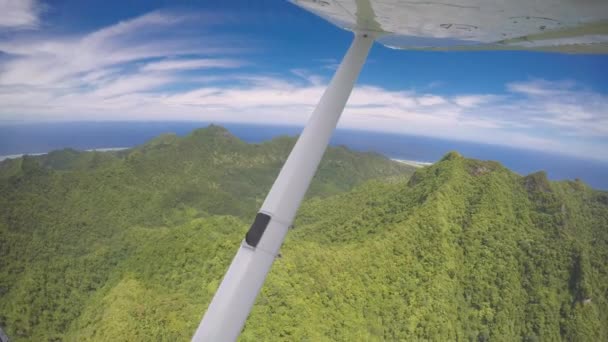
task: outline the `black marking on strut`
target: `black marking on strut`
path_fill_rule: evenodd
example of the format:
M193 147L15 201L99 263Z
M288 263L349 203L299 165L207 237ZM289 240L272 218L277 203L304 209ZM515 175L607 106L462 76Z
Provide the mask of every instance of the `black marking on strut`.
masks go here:
M257 247L257 246L263 235L272 217L263 213L258 213L256 216L254 221L246 235L245 239L246 243L252 247Z

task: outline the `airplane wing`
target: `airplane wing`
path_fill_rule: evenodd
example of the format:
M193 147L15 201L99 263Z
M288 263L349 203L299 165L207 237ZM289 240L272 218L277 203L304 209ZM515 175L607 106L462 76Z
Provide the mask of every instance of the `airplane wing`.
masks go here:
M290 0L295 4L317 15L342 28L353 31L367 31L377 33L377 41L389 47L399 49L450 50L533 50L572 53L608 53L608 0L399 0Z

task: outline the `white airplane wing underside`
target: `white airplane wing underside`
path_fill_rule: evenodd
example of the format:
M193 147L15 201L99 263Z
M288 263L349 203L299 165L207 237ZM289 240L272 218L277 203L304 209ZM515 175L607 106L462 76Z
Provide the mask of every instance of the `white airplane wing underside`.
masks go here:
M406 49L449 50L535 50L577 53L608 53L608 0L404 0L291 0L297 5L319 16L344 29L355 31L370 31L378 34L377 41L391 48Z

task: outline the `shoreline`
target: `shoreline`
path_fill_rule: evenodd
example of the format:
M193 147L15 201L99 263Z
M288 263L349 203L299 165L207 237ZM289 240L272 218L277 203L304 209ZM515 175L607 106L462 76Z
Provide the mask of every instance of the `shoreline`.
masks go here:
M0 162L1 162L8 159L15 159L23 157L24 155L33 156L38 156L45 155L51 152L53 151L49 152L35 153L9 154L11 155L0 155ZM131 147L111 147L107 148L98 148L82 150L78 150L76 151L83 152L107 152L124 150L129 148Z
M420 168L432 165L433 164L432 162L428 162L411 160L399 159L395 158L391 158L391 160L418 168Z
M433 164L432 162L428 162L412 160L401 159L395 158L389 158L390 160L412 166L418 168L429 166ZM9 159L15 159L20 158L25 155L32 156L39 156L48 154L50 152L43 152L41 153L24 153L20 154L0 155L0 162ZM108 148L98 148L82 150L77 150L83 152L105 152L118 151L128 149L131 147L110 147Z

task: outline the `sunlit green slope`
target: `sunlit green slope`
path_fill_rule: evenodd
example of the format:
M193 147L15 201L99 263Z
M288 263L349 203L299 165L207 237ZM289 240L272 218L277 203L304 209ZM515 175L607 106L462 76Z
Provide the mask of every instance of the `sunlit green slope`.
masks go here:
M377 156L356 154L342 149L329 152L315 190L318 195L305 201L241 336L244 341L288 340L305 341L455 340L474 341L608 341L608 193L590 189L581 182L550 182L542 172L522 177L496 163L470 160L452 152L435 165L420 169L414 175ZM252 190L260 181L246 171L233 175L219 171L217 176L204 176L217 184L183 181L188 163L165 163L181 154L156 150L175 145L176 137L165 137L134 151L113 154L92 170L90 162L76 162L68 158L58 165L26 159L2 184L0 239L0 324L14 340L126 341L189 340L247 229L257 204L278 170L266 178L261 195ZM280 140L257 146L242 144L249 157L240 159L225 146L223 130L217 131L203 154L216 165L229 158L232 171L260 157L251 150L277 150L285 156L290 145ZM208 187L189 196L176 196L195 186ZM205 164L182 154L198 170ZM221 197L212 192L219 189L232 196ZM339 167L360 166L359 172Z
M140 147L120 152L79 152L71 150L56 151L44 156L21 158L0 163L0 324L13 340L34 340L61 339L91 300L108 286L114 286L115 276L147 240L138 232L151 230L151 237L162 238L164 231L177 232L178 226L214 220L213 215L231 215L230 224L224 228L241 236L241 229L252 220L295 140L284 136L262 144L246 144L221 127L211 126L182 138L172 135L161 136ZM368 179L396 175L410 175L413 169L375 154L354 152L344 148L329 148L307 197L322 197L345 191ZM184 246L157 252L182 253ZM153 257L141 262L154 267L156 261ZM193 279L199 286L203 279Z

